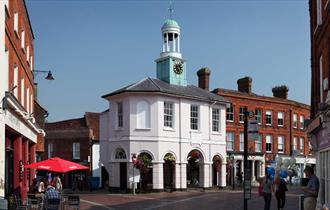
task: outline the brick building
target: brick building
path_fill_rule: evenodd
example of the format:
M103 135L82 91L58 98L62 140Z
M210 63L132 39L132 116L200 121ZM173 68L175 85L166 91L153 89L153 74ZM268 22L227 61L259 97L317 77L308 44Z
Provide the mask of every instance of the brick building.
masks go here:
M313 150L316 154L317 159L316 174L320 179L320 189L318 199L318 208L319 210L324 203L330 203L330 168L324 166L328 166L330 162L330 96L329 91L330 53L330 45L329 41L330 33L330 6L328 0L309 0L310 24L311 46L311 120L312 120L308 126L308 130Z
M232 104L227 108L226 117L227 157L228 159L227 163L231 163L230 158L234 160L235 164L234 172L235 176L243 171L244 149L244 110L254 111L254 119L258 121L259 126L259 137L257 141L249 140L248 144L249 152L248 160L252 170L252 181L256 181L256 177L264 176L266 167L271 165L277 155L285 159L290 157L295 149L299 153L296 157L296 163L299 164L298 177L303 176L302 168L307 164L315 164L315 158L310 156L309 145L307 138L307 134L304 123L305 119L309 119L309 106L298 102L294 101L288 99L288 89L285 85L272 88L273 93L273 97L262 96L252 93L252 77L245 77L237 80L238 90L231 90L218 88L211 91L227 99ZM199 86L205 89L208 89L210 71L206 67L198 72L199 80ZM233 179L227 176L228 181ZM229 169L228 174L233 173Z
M38 124L44 119L45 115L36 118L35 112L38 108L38 102L35 94L34 69L33 65L34 61L34 36L25 1L21 0L2 0L0 3L0 39L2 42L0 45L0 100L0 180L0 208L5 207L5 203L9 196L15 194L21 197L24 201L35 173L35 170L23 170L23 166L36 161L36 143L42 144L44 132ZM47 112L42 107L43 112Z
M83 189L87 189L87 177L93 176L94 177L101 177L101 172L98 165L99 155L98 149L99 135L99 113L86 112L83 118L72 119L44 124L46 133L45 142L45 151L42 156L42 159L47 159L53 157L59 157L70 161L77 162L90 168L86 171L75 171L65 174L65 187L71 187L72 180L78 178L81 184ZM92 164L94 159L96 160L96 164Z

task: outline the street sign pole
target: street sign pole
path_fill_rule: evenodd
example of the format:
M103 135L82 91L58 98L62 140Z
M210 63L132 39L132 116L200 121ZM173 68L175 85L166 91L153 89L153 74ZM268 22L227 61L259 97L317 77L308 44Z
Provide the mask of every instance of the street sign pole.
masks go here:
M248 121L249 113L247 109L244 113L244 186L243 184L244 190L243 189L244 197L243 195L244 203L244 210L248 210L248 206L246 192L247 189L246 189L248 174L247 175L248 161L248 126Z

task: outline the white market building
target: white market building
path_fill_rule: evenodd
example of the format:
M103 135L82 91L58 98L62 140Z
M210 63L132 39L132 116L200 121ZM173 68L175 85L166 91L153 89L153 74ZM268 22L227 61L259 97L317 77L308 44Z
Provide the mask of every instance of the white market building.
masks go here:
M113 190L132 190L133 172L132 154L136 154L141 161L137 164L140 169L134 169L135 181L140 181L138 185L141 190L150 191L163 191L166 187L175 190L184 190L191 187L209 188L213 186L226 187L226 181L226 106L228 102L222 97L200 88L192 85L187 85L186 78L186 63L180 52L180 27L174 19L167 19L162 27L163 47L160 58L156 60L157 66L157 78L147 78L103 96L109 103L109 110L101 114L100 121L100 159L109 174L109 187Z

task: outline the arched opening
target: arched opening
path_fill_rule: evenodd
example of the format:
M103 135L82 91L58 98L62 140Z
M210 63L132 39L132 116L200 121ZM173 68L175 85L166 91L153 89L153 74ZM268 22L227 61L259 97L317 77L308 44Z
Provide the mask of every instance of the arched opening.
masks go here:
M188 154L187 161L188 159L187 172L187 187L202 187L203 179L203 156L201 152L197 150L193 150Z
M174 155L170 153L167 153L164 158L163 171L164 189L167 190L169 189L171 191L173 190L175 181L175 166L176 160Z
M222 171L221 170L222 164L222 160L220 156L219 155L215 155L213 158L212 170L212 174L213 178L212 183L213 186L221 186L221 175Z
M115 155L115 159L120 161L119 164L119 172L120 186L120 190L126 190L127 188L127 161L123 162L119 160L126 160L127 158L125 150L122 148L117 148L116 151Z
M140 171L140 185L139 187L141 192L145 192L150 191L152 190L153 180L153 175L152 177L153 172L152 167L152 157L149 153L143 152L139 154L137 160L137 167Z

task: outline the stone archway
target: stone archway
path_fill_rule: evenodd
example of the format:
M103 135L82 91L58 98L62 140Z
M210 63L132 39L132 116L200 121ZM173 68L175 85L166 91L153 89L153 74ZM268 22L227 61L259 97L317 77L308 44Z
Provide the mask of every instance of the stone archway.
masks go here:
M151 191L153 187L153 176L152 161L152 157L149 153L145 152L143 152L139 154L137 160L137 166L136 166L140 171L140 190L143 192Z
M187 160L188 161L187 168L187 187L202 187L204 182L204 176L203 171L204 173L204 161L202 153L198 150L194 149L196 150L192 150L188 155Z
M176 160L175 156L171 153L167 153L164 157L163 172L164 189L167 190L169 189L171 191L173 190L175 183L175 168Z

